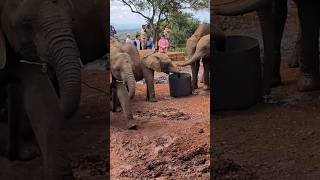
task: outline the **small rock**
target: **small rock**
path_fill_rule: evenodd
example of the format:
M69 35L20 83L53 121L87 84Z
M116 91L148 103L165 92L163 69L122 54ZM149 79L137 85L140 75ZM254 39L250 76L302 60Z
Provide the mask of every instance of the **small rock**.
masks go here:
M199 132L200 133L204 133L204 130L203 129L199 129L198 133Z

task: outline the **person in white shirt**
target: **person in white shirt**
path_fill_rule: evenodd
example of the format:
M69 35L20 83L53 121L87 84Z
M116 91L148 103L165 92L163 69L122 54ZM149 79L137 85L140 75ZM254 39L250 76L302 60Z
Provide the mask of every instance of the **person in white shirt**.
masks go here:
M138 34L137 33L135 41L133 42L136 47L138 50L142 50L141 42L140 39L140 35Z
M127 33L127 37L125 42L128 44L133 44L133 42L131 38L131 34L129 33Z

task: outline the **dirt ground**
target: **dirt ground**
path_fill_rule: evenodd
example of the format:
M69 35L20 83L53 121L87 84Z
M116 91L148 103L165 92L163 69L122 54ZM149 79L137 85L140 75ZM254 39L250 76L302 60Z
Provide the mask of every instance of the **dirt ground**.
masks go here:
M320 91L301 93L297 91L296 82L299 76L299 69L289 69L287 66L287 61L292 53L297 33L297 17L295 8L291 5L282 43L282 49L283 61L281 67L281 74L283 78L283 85L273 89L272 94L278 101L278 103L272 104L259 104L245 111L234 111L217 113L214 117L213 125L214 131L214 162L212 162L216 175L216 179L286 179L290 180L295 179L320 179L320 110ZM223 27L228 34L237 34L248 35L257 38L261 41L261 36L258 22L255 13L242 16L226 18L224 17L216 17L216 23Z
M187 97L177 98L171 97L169 93L169 87L167 83L167 76L162 73L157 73L155 78L157 83L155 86L156 97L159 102L151 103L145 101L146 95L146 85L140 82L137 86L136 95L132 105L134 116L138 124L138 130L127 130L124 121L122 113L111 113L111 175L111 179L194 179L209 179L209 168L210 164L209 147L210 128L209 127L209 118L210 92L202 90L202 84L199 84L200 89L196 90L193 95ZM183 71L190 72L190 66L182 69Z
M66 143L65 147L69 151L74 173L79 180L98 180L105 179L106 175L107 143L108 142L107 135L107 116L109 105L108 107L106 95L99 91L86 87L88 86L82 85L82 94L80 107L78 112L73 119L66 121L65 139ZM0 180L37 180L42 179L42 162L40 158L34 160L29 162L9 161L5 156L8 131L6 122L0 122ZM106 91L107 85L106 79L108 73L99 71L83 71L83 81L96 88Z

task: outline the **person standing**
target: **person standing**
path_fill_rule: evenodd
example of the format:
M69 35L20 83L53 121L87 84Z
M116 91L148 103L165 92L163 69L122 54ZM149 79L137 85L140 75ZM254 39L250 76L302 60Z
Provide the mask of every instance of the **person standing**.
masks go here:
M136 45L137 50L141 50L142 49L141 45L140 36L138 33L136 36L136 38L133 43L134 43L135 47Z
M164 32L163 32L165 37L167 40L169 45L168 46L168 50L170 47L170 39L171 29L170 29L166 27L164 30Z
M129 33L127 33L127 37L125 42L127 43L125 44L133 44L133 42L131 38L131 34Z
M146 25L142 25L142 28L140 33L141 35L141 45L142 49L146 49L147 38Z
M161 37L161 38L158 43L159 51L161 53L165 53L167 52L169 47L169 43L167 39L166 40L164 33Z
M154 45L153 38L151 37L149 37L147 42L146 45L146 49L154 49Z

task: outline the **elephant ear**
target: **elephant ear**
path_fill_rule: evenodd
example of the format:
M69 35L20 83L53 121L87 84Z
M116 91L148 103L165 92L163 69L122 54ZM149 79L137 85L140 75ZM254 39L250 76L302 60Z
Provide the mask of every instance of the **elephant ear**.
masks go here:
M154 55L151 55L143 59L144 65L148 68L158 72L161 72L160 58Z
M0 28L0 69L3 69L5 67L6 63L6 44L4 35L2 31L1 30Z

